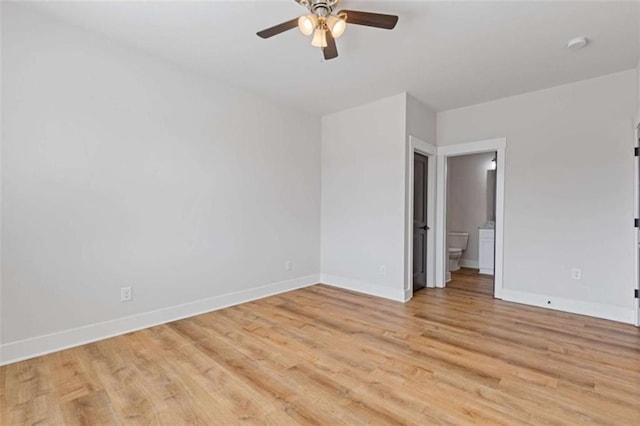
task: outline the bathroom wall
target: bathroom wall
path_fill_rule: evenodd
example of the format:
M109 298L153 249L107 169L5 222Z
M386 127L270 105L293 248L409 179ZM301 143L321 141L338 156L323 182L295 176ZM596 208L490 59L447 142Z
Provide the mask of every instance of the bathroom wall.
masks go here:
M487 172L495 155L494 153L475 154L448 158L447 177L447 232L469 232L469 244L461 260L461 265L476 268L478 264L478 228L484 225L488 219L488 197Z

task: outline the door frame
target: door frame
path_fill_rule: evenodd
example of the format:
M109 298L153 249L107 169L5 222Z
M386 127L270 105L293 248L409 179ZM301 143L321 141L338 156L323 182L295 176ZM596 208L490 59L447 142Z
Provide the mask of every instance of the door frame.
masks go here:
M640 157L634 157L634 218L640 218ZM635 267L634 272L635 284L634 288L640 291L640 228L634 228L634 259ZM640 328L640 301L634 298L635 320L635 325ZM634 136L635 136L634 145L637 149L640 149L640 124L638 124L635 129Z
M435 271L436 277L435 286L439 288L446 288L446 275L448 259L448 251L446 245L446 202L447 158L457 156L489 152L496 152L497 162L496 185L495 249L494 272L494 298L502 299L503 283L504 237L504 203L506 138L498 138L437 147L437 175L436 204L437 208L436 219L436 248Z
M427 232L427 275L426 280L427 288L435 288L435 228L437 161L437 147L417 137L410 135L407 142L406 185L406 204L405 209L406 213L405 228L405 272L404 287L405 301L410 300L413 295L413 215L414 207L413 203L414 181L414 160L415 152L427 157L427 224L430 228L430 232Z

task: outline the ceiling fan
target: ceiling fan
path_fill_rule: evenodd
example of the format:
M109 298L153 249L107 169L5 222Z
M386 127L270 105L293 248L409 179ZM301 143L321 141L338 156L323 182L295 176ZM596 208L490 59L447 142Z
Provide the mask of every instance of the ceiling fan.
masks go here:
M393 15L347 10L334 11L340 0L294 0L299 4L307 8L310 13L261 31L256 34L260 37L266 39L294 28L297 26L304 35L309 36L313 35L311 45L322 49L325 60L336 58L338 54L335 39L339 38L344 32L347 24L354 24L391 30L397 25L398 17Z

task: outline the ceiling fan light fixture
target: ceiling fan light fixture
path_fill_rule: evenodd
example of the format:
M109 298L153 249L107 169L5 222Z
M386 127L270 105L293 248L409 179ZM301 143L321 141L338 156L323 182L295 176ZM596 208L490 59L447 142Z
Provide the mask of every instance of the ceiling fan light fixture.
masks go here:
M306 36L310 36L314 31L318 23L317 18L312 14L301 16L298 20L298 27L302 33Z
M326 32L326 30L322 28L316 28L311 44L312 46L316 47L320 47L322 48L327 47Z
M398 16L385 14L348 10L334 11L340 0L294 0L300 5L306 8L309 14L297 17L257 32L257 36L263 39L268 39L297 27L303 34L312 38L311 42L312 46L321 48L324 59L329 60L337 58L338 54L336 39L343 35L347 25L351 24L388 30L394 29L398 21Z
M330 15L327 19L327 23L328 27L332 34L335 39L339 38L343 34L346 29L346 15L342 16Z

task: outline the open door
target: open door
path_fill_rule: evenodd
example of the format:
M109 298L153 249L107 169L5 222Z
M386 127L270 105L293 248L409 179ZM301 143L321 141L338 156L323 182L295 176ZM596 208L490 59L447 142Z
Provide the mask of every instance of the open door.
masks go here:
M427 233L429 229L427 225L428 175L428 158L416 152L414 158L414 195L413 199L414 203L413 226L413 293L419 290L426 287L427 279Z
M635 308L636 312L635 325L640 327L640 218L640 142L640 125L636 130L636 140L637 142L634 153L635 157L635 171L636 209L635 229L636 233L636 286L634 295L635 297Z

